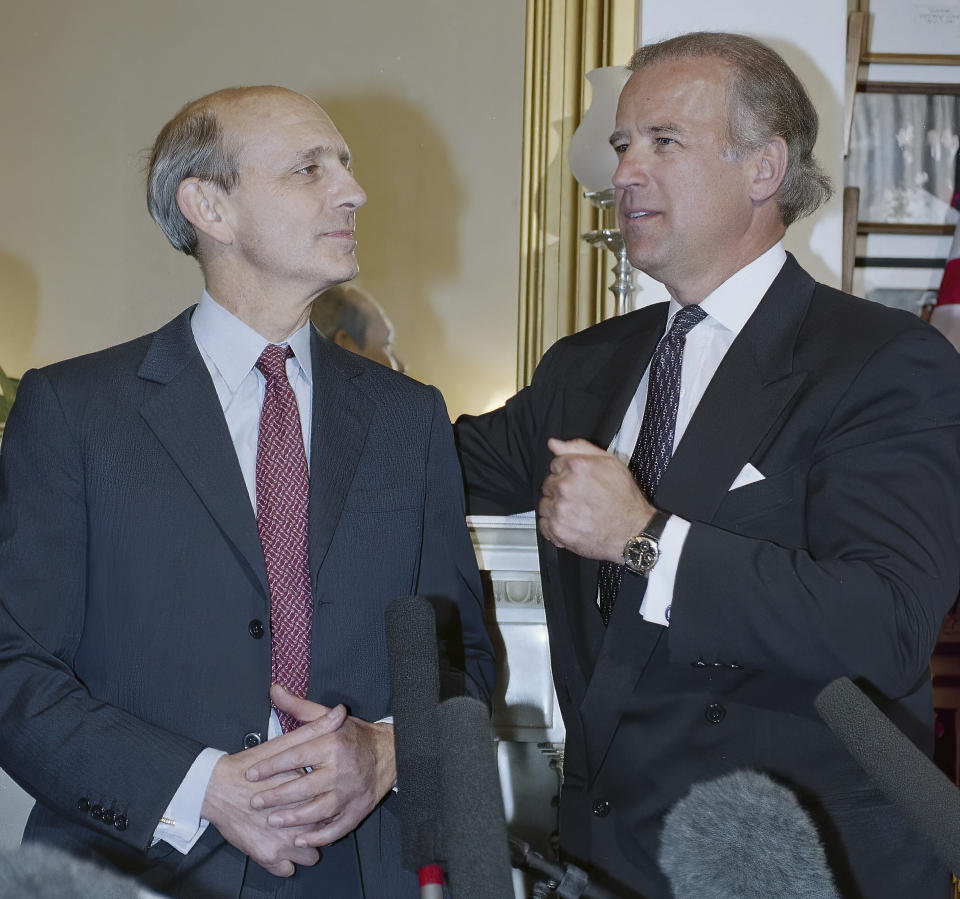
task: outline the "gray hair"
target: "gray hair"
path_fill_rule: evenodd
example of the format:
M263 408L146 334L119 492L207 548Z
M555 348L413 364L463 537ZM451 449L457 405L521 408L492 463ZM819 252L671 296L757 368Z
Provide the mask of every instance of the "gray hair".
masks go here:
M228 192L237 184L239 178L238 149L225 138L223 128L205 97L186 105L162 129L155 142L150 155L147 179L147 204L151 215L175 248L188 255L197 256L198 240L196 230L180 211L176 197L179 186L184 179L194 177L211 182Z
M662 61L694 57L716 57L731 65L728 152L739 159L763 146L775 137L783 138L788 148L787 168L777 195L778 208L784 225L788 226L798 219L813 212L833 194L831 180L812 155L818 132L818 115L803 84L778 53L760 41L744 35L718 32L692 32L641 47L633 55L628 66L634 72Z
M323 292L315 298L311 314L311 320L319 332L331 340L339 330L343 330L358 347L366 347L367 320L358 299L362 298L362 293L358 289L343 285L336 285Z

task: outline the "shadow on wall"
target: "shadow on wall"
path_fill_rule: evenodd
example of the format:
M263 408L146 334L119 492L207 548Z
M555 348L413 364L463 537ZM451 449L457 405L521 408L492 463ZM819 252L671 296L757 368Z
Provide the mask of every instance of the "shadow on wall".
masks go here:
M330 115L350 146L357 178L369 197L358 217L358 256L363 284L383 305L395 326L411 376L423 378L418 361L429 351L433 371L452 370L456 365L445 330L447 326L435 312L435 303L444 301L443 292L457 279L461 267L459 224L465 197L444 136L420 107L400 97L383 94L328 97L311 93Z
M34 346L37 335L37 322L40 296L38 282L34 271L16 256L0 249L0 365L9 377L19 377L34 356Z

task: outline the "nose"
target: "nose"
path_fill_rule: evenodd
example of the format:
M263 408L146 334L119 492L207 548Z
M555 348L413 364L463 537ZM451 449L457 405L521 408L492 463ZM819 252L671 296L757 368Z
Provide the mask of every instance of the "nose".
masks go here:
M367 195L350 170L344 169L344 182L341 190L342 196L340 205L353 210L362 207L367 201Z
M639 150L630 145L619 158L618 164L613 176L612 182L615 188L622 190L635 185L646 183L648 176L646 164Z

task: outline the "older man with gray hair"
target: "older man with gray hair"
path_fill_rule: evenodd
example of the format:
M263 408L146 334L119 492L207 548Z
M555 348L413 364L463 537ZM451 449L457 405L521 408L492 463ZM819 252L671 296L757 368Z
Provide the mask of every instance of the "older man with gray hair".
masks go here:
M211 899L415 897L417 877L401 869L383 612L394 597L419 593L435 604L446 689L488 698L493 678L492 652L483 621L479 575L464 521L460 481L447 412L438 392L319 338L307 321L314 296L357 275L355 215L367 198L352 174L347 143L315 101L282 87L227 88L188 104L162 130L152 151L148 208L175 248L198 259L206 285L199 302L152 335L24 375L5 433L0 464L0 714L5 724L0 763L36 799L24 840L47 843L121 870L169 896Z

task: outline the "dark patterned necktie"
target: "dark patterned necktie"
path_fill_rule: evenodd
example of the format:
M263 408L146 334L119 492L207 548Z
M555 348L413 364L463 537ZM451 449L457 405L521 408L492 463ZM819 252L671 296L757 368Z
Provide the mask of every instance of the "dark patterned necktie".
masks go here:
M629 468L643 493L651 502L672 455L680 390L682 357L687 333L707 315L698 305L689 305L682 308L675 316L669 331L657 346L649 367L648 385L645 409L636 445L629 463ZM608 623L623 574L623 565L603 560L600 565L598 580L598 605L604 625Z
M271 648L271 679L297 696L306 697L309 676L312 611L307 542L309 484L300 418L295 396L286 375L286 359L294 355L289 347L267 344L256 364L267 380L259 426L256 469L257 524L265 558L270 596ZM284 733L300 723L287 714L277 712Z

